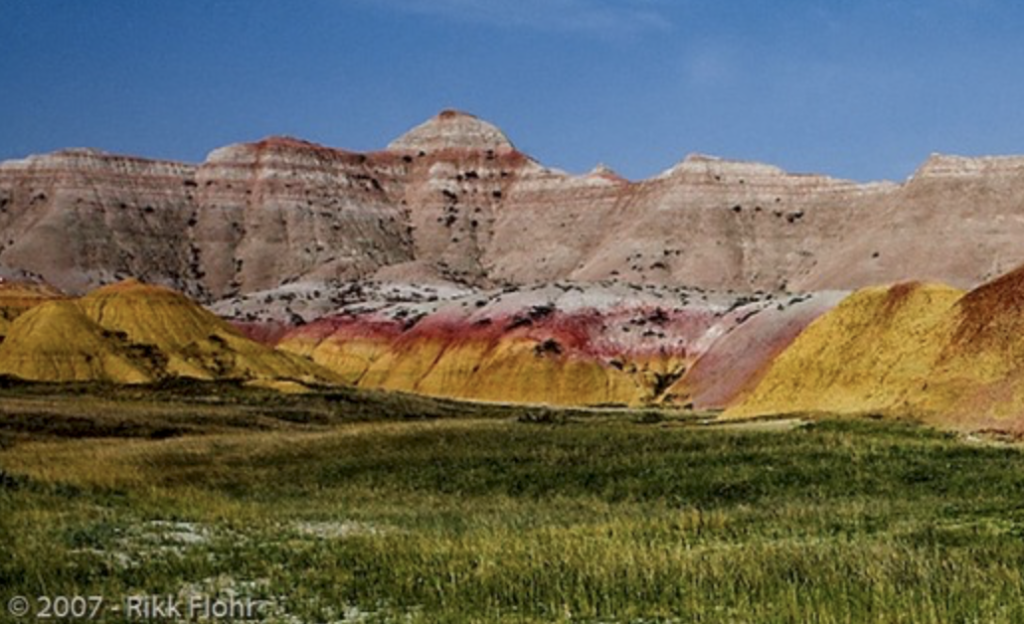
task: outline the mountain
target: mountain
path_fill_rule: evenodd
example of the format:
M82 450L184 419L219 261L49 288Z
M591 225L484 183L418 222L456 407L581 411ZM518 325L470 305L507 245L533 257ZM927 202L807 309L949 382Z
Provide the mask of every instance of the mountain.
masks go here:
M174 163L77 148L0 163L0 280L0 372L32 379L99 379L134 382L177 376L217 379L344 381L362 386L478 400L579 405L674 405L726 410L727 417L818 411L923 416L947 426L1008 430L1024 422L1023 358L1024 270L1007 271L1024 264L1024 157L966 158L933 154L905 183L858 183L696 154L650 179L630 182L601 164L582 176L551 169L522 153L498 127L463 112L444 111L375 152L357 153L281 136L214 149L201 164Z
M874 284L909 280L938 281L969 289L1024 262L1024 222L1017 218L1024 202L1024 158L931 157L907 182L861 184L815 175L792 175L772 166L693 155L654 178L630 183L603 166L579 176L547 168L523 153L496 127L465 113L445 111L374 153L356 153L280 136L216 149L200 164L175 163L76 149L0 163L0 276L40 278L74 295L128 277L170 286L207 303L296 284L330 285L355 280L449 284L485 288L567 281L586 283L602 281L754 291L848 290Z

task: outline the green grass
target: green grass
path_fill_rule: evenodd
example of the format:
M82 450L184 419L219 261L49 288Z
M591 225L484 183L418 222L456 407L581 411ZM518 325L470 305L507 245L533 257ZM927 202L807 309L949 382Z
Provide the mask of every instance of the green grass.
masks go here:
M1017 622L1024 621L1024 455L1015 447L964 443L956 437L909 424L869 420L827 420L789 430L703 427L670 414L559 412L476 406L385 395L283 397L230 389L165 389L155 418L152 395L86 389L74 402L118 407L122 411L85 418L90 424L155 419L180 426L171 436L127 428L119 437L81 425L71 436L58 423L74 410L52 390L21 388L0 393L0 408L14 415L0 460L0 595L104 594L112 604L138 593L235 591L274 603L264 613L268 621L343 621L344 614L371 613L369 621L462 622ZM30 430L16 414L40 409L41 400L54 422L45 430ZM261 410L256 430L238 414ZM108 609L103 621L124 621Z

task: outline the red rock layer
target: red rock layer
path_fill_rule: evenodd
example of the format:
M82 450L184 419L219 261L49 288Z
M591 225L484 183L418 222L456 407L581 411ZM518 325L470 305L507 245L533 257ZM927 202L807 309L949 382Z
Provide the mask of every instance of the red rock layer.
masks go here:
M782 353L810 323L835 306L847 295L843 292L833 291L810 296L781 299L778 304L769 306L745 319L740 325L711 344L685 375L670 388L663 399L668 403L687 406L700 410L725 408L743 399L756 387L778 355Z
M1020 268L967 293L942 285L911 283L861 289L810 325L773 362L754 389L726 411L725 417L751 417L786 414L831 413L870 414L917 419L947 429L996 432L1020 438L1024 433L1024 268Z
M804 326L839 297L815 297L809 302L776 302L769 297L707 300L707 295L659 289L634 289L618 286L561 286L515 292L483 293L434 305L392 306L365 312L354 311L308 324L287 334L279 343L281 349L306 356L340 374L346 381L364 386L459 398L505 402L577 405L618 404L636 405L667 401L704 408L722 408L734 400L760 376L772 357L786 346Z

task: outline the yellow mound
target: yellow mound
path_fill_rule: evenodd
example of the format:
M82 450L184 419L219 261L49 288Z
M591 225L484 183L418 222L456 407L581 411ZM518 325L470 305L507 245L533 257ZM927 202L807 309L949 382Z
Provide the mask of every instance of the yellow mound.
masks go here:
M492 347L489 343L472 342L447 349L415 384L415 391L430 395L499 402L526 403L541 403L554 405L637 404L647 395L626 373L602 365L596 361L551 353L538 352L538 343L528 339L504 338Z
M465 398L522 403L544 403L553 405L638 404L647 396L647 391L636 383L627 373L601 364L596 361L549 354L537 355L537 342L521 340L505 340L495 349L478 360L479 368L463 389ZM460 374L457 362L435 368L432 375L421 384L427 388L436 380L442 388L448 385L444 376Z
M77 381L106 381L120 383L143 383L167 377L184 377L207 380L252 380L265 382L294 391L299 386L283 382L334 383L336 376L304 358L275 350L248 340L225 322L179 293L168 289L129 281L100 289L76 301L68 300L42 303L14 320L0 348L0 372L28 380L60 382Z
M154 345L165 350L177 351L193 343L207 339L212 335L228 334L238 336L238 332L225 322L178 292L164 287L143 284L135 280L129 280L98 289L81 298L79 303L87 315L97 323L110 330L124 332L132 342Z
M368 337L366 338L352 338L344 341L329 339L315 346L303 349L303 345L298 341L292 340L279 346L280 349L308 357L318 364L332 371L340 377L343 382L353 384L359 383L375 363L389 354L392 347L392 342L380 338ZM383 378L388 377L380 371L387 371L387 365L379 365L374 375ZM409 390L408 388L397 387L392 389Z
M5 336L12 322L19 316L30 309L47 301L60 298L62 293L47 285L22 282L0 282L0 337Z
M989 428L1024 436L1024 266L972 291L960 300L950 314L951 338L932 377L932 386L941 389L950 405L943 416L944 423L961 428Z
M120 383L143 383L155 380L160 368L159 360L150 361L141 354L133 354L126 344L109 334L86 316L73 301L52 301L41 304L17 318L12 324L8 335L0 347L0 374L12 375L27 380L61 382L88 381L104 381Z
M372 361L359 381L359 386L384 389L417 392L419 383L430 371L448 347L448 341L444 339L422 338L406 344L393 345L384 353Z
M166 371L169 375L203 379L267 379L288 378L311 382L335 381L335 376L303 358L271 349L245 338L229 324L176 291L130 280L96 290L81 299L79 304L87 316L106 330L121 334L130 343L154 347L167 357Z
M570 406L604 404L640 404L650 392L639 379L628 373L602 364L595 360L544 352L535 340L506 336L495 342L489 339L461 340L450 337L425 336L405 343L390 342L385 339L326 340L310 351L315 361L341 374L346 381L362 387L418 393L432 396L474 400L517 403L539 403ZM283 348L299 351L303 346L293 341L282 344Z
M725 411L723 417L730 418L805 412L866 413L923 415L947 408L955 397L931 378L955 332L953 317L954 305L964 295L962 291L940 285L902 284L894 286L863 289L848 297L837 307L811 323L773 363L764 378L745 401Z

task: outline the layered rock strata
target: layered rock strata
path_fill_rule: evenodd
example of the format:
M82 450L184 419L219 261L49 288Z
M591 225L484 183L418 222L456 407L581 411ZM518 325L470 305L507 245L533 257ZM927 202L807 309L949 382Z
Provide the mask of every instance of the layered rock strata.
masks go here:
M726 418L813 412L870 414L921 419L945 427L1024 434L1024 284L1024 267L967 293L946 286L910 283L862 289L813 322L776 360L751 394L725 412Z
M692 290L617 285L610 282L601 285L564 283L520 289L516 287L418 303L352 303L339 312L284 334L278 348L307 357L339 374L346 382L369 387L485 401L571 405L642 405L663 402L699 408L720 408L734 401L780 350L833 299L823 296L777 299L771 295L752 297L718 295ZM734 385L709 381L709 371L728 373ZM699 371L692 383L688 373ZM745 327L754 328L743 337Z
M1024 158L931 157L907 183L858 184L814 175L792 175L771 166L692 156L653 179L630 183L602 166L579 177L545 167L518 151L499 129L469 115L448 110L394 141L383 151L361 154L282 137L217 149L200 165L156 161L74 149L0 164L0 275L33 275L75 294L129 276L169 285L208 302L291 284L374 278L379 280L458 283L484 288L558 281L592 282L601 280L753 291L845 289L917 278L970 288L1024 262L1024 251L1016 243L1024 234Z

